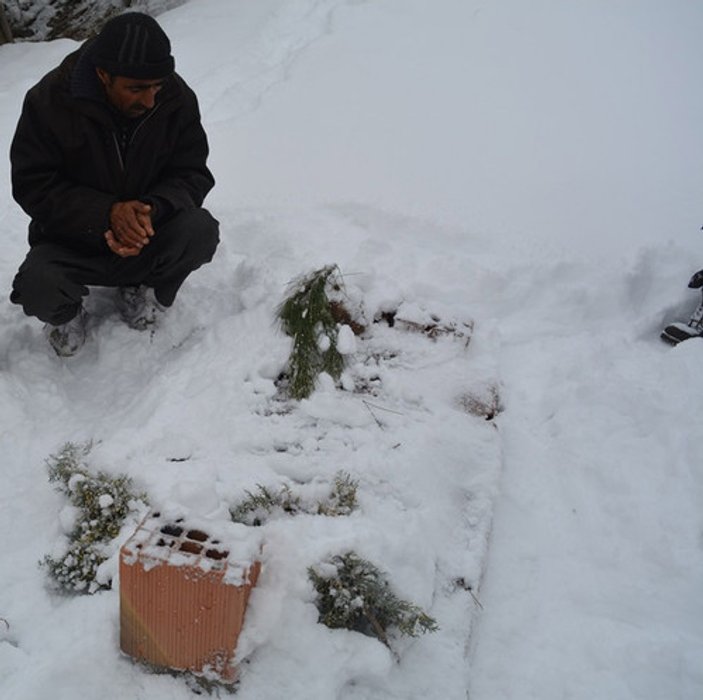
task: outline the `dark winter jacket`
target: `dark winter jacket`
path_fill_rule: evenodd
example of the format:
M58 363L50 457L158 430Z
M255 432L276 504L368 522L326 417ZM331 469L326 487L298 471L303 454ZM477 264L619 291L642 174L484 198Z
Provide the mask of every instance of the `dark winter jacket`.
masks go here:
M45 241L59 242L90 253L108 252L103 233L109 229L109 211L114 202L137 199L153 205L155 230L163 219L183 210L199 207L215 182L206 165L208 146L194 93L178 75L170 76L157 96L155 107L142 118L129 124L108 104L90 57L91 41L75 51L27 93L11 149L13 196L32 219L29 231L30 246ZM121 153L120 138L126 128L129 137L126 149Z

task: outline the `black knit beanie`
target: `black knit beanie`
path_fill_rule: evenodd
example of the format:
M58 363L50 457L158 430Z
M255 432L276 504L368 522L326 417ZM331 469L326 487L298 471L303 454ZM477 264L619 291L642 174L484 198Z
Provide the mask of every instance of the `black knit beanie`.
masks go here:
M132 12L120 15L108 21L94 41L92 48L93 61L96 66L105 70L111 75L137 79L162 79L173 73L175 66L168 37L153 18L143 13Z

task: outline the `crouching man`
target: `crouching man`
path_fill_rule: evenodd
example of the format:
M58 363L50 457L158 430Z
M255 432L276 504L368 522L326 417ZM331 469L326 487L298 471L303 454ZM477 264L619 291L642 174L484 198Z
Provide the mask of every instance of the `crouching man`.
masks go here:
M195 94L176 73L168 37L154 19L141 13L126 13L107 22L97 37L86 42L28 91L11 148L13 196L31 218L29 229L30 249L13 282L11 301L22 306L26 314L44 321L47 338L58 355L71 356L81 348L86 338L86 314L82 303L91 286L117 287L117 302L123 318L131 327L142 330L153 326L160 314L172 304L187 275L212 259L219 241L218 223L201 205L215 182L206 164L208 148Z

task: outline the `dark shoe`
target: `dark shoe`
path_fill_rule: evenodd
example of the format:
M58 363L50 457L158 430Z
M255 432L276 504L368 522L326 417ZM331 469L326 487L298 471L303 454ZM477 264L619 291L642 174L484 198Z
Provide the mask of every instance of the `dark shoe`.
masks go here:
M118 288L118 294L117 305L123 320L130 328L142 331L155 327L158 323L160 317L165 313L166 309L156 299L153 288L143 285Z
M80 312L72 319L63 325L55 326L47 323L44 327L44 333L49 343L59 357L70 357L76 354L84 345L86 338L86 328L87 314L81 306Z
M703 337L703 332L700 328L695 328L687 324L681 323L675 323L666 327L660 335L661 339L671 344L676 345L682 341L696 337Z
M688 285L689 288L698 288L703 287L703 270L702 270L695 273L690 279Z

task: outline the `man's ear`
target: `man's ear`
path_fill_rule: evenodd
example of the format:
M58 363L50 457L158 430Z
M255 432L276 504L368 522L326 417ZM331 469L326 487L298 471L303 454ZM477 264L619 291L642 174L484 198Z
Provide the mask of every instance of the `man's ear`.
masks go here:
M105 86L111 85L112 78L108 72L101 68L96 67L96 72L101 83Z

